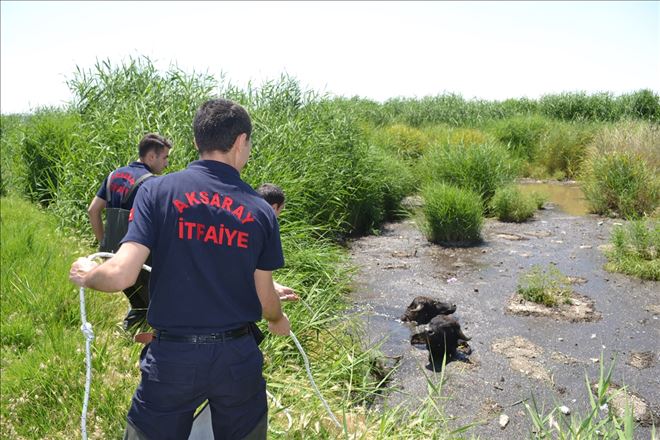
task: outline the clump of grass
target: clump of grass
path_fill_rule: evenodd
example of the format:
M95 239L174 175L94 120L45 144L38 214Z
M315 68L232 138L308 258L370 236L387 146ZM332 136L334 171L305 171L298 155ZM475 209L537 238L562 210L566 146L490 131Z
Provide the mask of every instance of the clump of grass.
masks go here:
M658 153L658 147L660 144L660 125L638 120L626 120L611 124L602 125L599 129L594 132L592 141L589 144L592 154L603 155L610 155L616 152L621 152L626 151L634 154L639 157L653 170L657 173L660 169L660 156Z
M429 142L428 138L422 130L402 124L396 124L377 130L374 137L374 142L383 147L397 156L404 159L417 159L423 154L427 147Z
M507 222L514 222L518 223L523 222L532 217L533 217L537 204L531 197L524 195L516 186L511 185L498 189L490 202L490 212L494 214L500 221Z
M508 148L515 157L530 161L534 160L539 149L539 145L541 140L548 128L549 123L545 118L538 116L520 117L520 116L495 122L491 130L497 139Z
M660 121L660 96L649 89L643 89L621 96L619 100L626 116L630 118L636 118L644 120L657 122Z
M541 265L535 265L527 272L522 275L516 291L526 300L552 307L562 304L570 304L570 299L572 291L568 279L553 263L544 269Z
M588 162L584 179L583 191L593 213L630 218L652 213L660 203L660 177L644 161L639 155L626 151L612 151L609 155L593 154Z
M528 195L534 204L537 210L543 209L546 201L548 200L548 195L542 192L536 191L531 191Z
M481 241L481 229L483 222L482 205L479 195L470 190L455 187L441 183L427 185L421 190L425 203L423 209L426 222L425 226L427 237L431 242L452 245L466 245Z
M441 182L454 186L470 190L482 197L485 208L498 188L513 182L519 168L519 162L511 156L503 146L493 143L474 145L448 144L439 144L432 147L420 162L419 167L423 179L426 183Z
M593 130L589 129L585 124L578 125L573 123L554 123L540 142L539 159L540 163L545 167L546 171L549 175L568 179L572 179L576 177L580 171L583 163L587 156L587 147L593 136Z
M645 279L656 281L660 280L660 222L656 220L635 220L622 227L618 226L613 229L611 239L613 246L612 250L605 252L609 262L605 265L606 270L623 273Z

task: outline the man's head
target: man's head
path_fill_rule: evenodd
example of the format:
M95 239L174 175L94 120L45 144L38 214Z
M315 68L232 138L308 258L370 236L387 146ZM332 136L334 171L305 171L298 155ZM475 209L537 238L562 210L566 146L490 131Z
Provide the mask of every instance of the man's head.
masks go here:
M285 196L283 190L278 186L271 183L263 183L260 187L256 189L257 193L270 204L273 208L278 217L284 208L285 202Z
M246 110L238 104L226 99L213 99L204 103L197 111L193 123L195 143L201 156L214 151L226 154L231 152L236 155L236 165L239 170L245 165L249 156L252 126L250 118ZM236 146L236 150L231 150Z
M168 165L169 150L173 147L170 141L161 135L154 133L149 133L142 138L138 146L140 161L146 164L154 174L161 174Z

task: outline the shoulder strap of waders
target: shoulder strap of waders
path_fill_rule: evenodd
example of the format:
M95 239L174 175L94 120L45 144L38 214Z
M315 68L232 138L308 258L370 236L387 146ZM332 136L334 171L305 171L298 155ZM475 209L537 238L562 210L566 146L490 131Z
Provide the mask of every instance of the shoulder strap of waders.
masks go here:
M124 195L121 200L120 204L120 208L127 200L129 200L133 192L147 179L153 176L153 174L149 172L148 172L143 175L139 177L131 187Z
M109 204L111 201L111 192L110 190L112 177L114 173L114 171L110 173L106 182L106 202Z

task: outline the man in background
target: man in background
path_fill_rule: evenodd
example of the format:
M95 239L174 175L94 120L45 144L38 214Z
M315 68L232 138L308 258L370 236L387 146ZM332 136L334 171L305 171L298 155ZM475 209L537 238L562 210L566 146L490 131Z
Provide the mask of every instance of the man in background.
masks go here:
M88 215L95 236L100 245L100 250L104 252L116 252L119 247L119 243L128 228L128 219L137 191L143 182L154 175L161 174L168 165L168 158L172 145L169 140L156 133L149 133L142 138L138 146L139 159L126 166L116 169L106 177L90 204L88 208ZM136 283L123 291L130 304L130 308L123 322L123 328L127 331L146 322L146 314L149 302L148 290L149 272L142 270L139 275ZM106 229L101 215L106 209ZM150 260L146 264L150 265Z

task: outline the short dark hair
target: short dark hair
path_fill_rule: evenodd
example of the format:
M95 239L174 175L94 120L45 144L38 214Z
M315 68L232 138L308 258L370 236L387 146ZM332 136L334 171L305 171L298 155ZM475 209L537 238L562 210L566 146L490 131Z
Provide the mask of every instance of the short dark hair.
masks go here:
M139 143L138 147L139 157L144 158L149 152L153 150L157 155L165 148L170 149L172 146L171 141L160 135L156 133L148 133L143 137Z
M193 127L195 140L200 153L217 150L223 152L229 151L239 135L245 133L250 140L252 128L251 120L246 110L238 104L226 99L213 99L206 102L200 106L194 118Z
M276 204L274 205L281 206L285 201L285 195L282 189L278 186L274 184L270 183L263 183L260 187L256 189L257 193L271 205Z

